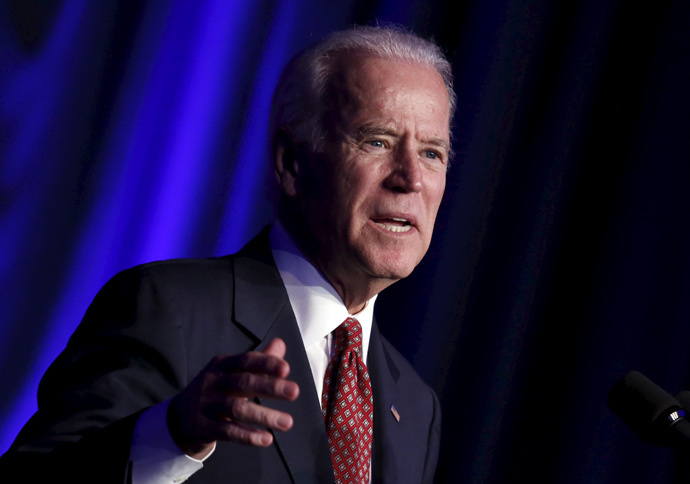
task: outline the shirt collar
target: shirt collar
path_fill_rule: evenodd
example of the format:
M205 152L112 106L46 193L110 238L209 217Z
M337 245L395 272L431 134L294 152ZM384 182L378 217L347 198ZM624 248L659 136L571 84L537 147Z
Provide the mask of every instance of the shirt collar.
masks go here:
M320 272L306 259L280 223L276 222L270 230L270 241L274 260L286 289L304 344L306 348L328 336L334 330L348 317L355 317L362 327L363 337L363 354L365 361L368 351L369 341L373 320L373 312L376 295L366 302L364 309L355 315L350 315L338 293Z

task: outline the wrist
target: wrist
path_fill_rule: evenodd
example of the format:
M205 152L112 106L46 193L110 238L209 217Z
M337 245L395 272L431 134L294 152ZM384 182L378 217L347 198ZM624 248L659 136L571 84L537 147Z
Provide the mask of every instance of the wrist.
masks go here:
M173 398L169 404L166 417L168 430L173 441L182 452L191 458L202 461L215 450L216 441L204 441L194 437L186 428L184 424L185 420L178 410L177 398Z

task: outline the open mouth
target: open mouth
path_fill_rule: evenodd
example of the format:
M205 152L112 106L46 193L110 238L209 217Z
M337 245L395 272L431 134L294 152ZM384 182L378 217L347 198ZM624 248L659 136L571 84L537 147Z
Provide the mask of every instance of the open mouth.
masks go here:
M407 220L402 218L385 218L387 219L374 220L374 223L388 231L398 233L408 232L412 227L411 223Z

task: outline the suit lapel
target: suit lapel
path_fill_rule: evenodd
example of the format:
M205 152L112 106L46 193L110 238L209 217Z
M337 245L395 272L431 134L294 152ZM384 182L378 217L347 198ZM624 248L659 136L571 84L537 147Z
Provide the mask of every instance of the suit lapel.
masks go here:
M405 436L400 432L401 425L394 415L398 410L401 400L400 389L398 383L400 375L399 369L389 357L383 343L375 321L371 333L368 360L368 367L372 381L372 389L374 397L374 436L372 462L373 471L372 484L393 484L407 480L404 475L400 480L397 475L398 469L396 461L402 459L399 453L404 445ZM412 414L406 418L414 418Z
M234 320L260 341L256 349L260 352L273 338L280 338L285 341L287 349L286 359L291 369L289 378L299 385L300 395L294 403L277 400L262 400L260 404L292 414L294 425L290 431L274 433L275 443L292 477L293 482L306 483L324 483L333 482L333 473L323 418L318 402L310 368L301 337L287 294L270 252L267 229L241 251L235 261L235 293Z

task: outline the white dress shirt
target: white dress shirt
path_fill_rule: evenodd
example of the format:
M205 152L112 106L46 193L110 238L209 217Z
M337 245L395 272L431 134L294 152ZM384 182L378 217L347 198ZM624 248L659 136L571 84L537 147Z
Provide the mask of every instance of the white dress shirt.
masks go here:
M369 300L362 311L354 315L349 314L342 300L336 291L319 271L307 261L288 235L282 225L277 224L271 229L270 238L273 255L294 312L311 368L317 393L320 399L322 392L324 376L333 351L333 331L349 317L356 317L362 328L362 344L363 358L366 365L373 318L373 312L376 296Z
M325 278L302 254L280 223L276 223L270 231L270 242L274 259L284 285L298 325L311 368L320 408L324 375L333 350L332 332L348 317L355 317L362 327L363 345L363 357L366 364L373 317L375 296L367 302L364 309L355 315L349 314L340 296ZM167 429L166 417L169 400L152 407L142 413L136 425L132 439L130 458L132 462L132 484L176 484L184 481L203 467L203 460L194 459L181 452L172 439Z

